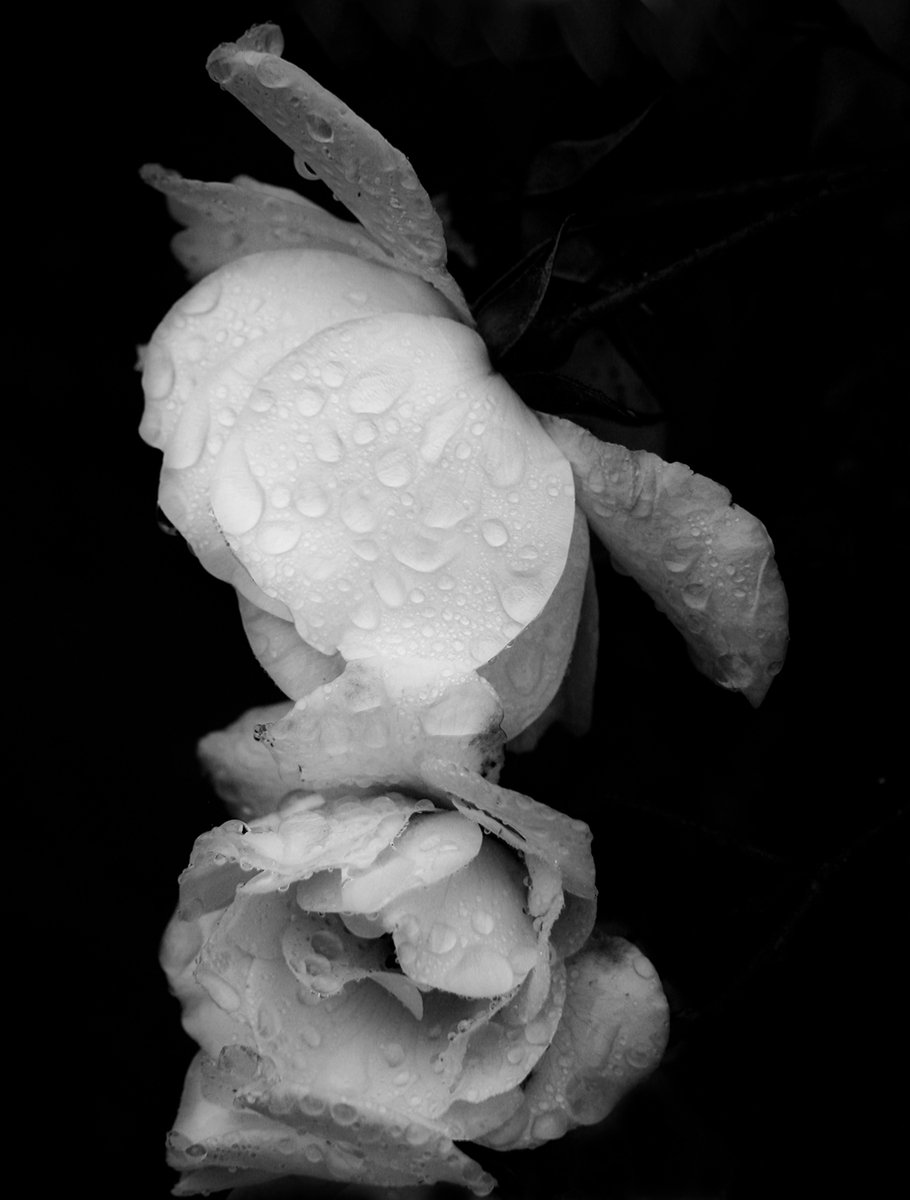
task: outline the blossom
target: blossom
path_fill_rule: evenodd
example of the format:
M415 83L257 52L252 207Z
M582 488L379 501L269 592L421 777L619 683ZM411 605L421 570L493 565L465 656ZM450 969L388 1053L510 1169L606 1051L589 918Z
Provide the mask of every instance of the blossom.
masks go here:
M184 1026L200 1046L169 1143L170 1161L184 1172L178 1195L293 1173L387 1185L447 1180L486 1195L494 1181L454 1143L477 1140L499 1149L532 1146L602 1118L622 1094L658 1062L666 1037L666 1002L649 961L620 939L582 953L594 920L593 868L588 827L524 797L493 788L470 809L454 810L398 794L328 797L299 791L288 793L277 811L246 824L233 820L199 838L181 882L180 905L165 937L161 961L184 1008ZM484 836L482 820L504 836Z
M234 819L197 839L161 959L198 1046L170 1142L170 1161L184 1173L178 1193L203 1191L288 1173L392 1185L450 1180L485 1195L493 1181L453 1143L475 1140L497 1149L528 1148L598 1119L661 1058L668 1010L654 967L631 943L593 936L596 892L589 826L498 784L505 745L528 750L555 718L584 729L590 707L598 609L589 557L589 529L680 629L702 671L758 704L784 654L787 608L766 530L719 486L681 465L602 443L570 422L534 415L493 367L459 287L446 270L443 227L408 160L325 89L282 57L279 31L264 25L210 56L209 72L293 148L300 173L325 180L360 223L343 222L297 194L243 178L226 185L189 181L155 166L144 171L184 226L173 247L197 282L162 321L143 352L144 438L164 453L158 502L208 570L235 587L250 648L287 698L203 739L199 752Z

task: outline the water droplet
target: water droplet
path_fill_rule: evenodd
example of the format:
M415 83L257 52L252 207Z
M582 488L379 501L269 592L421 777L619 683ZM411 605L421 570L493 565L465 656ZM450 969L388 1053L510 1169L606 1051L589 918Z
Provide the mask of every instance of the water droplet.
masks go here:
M405 1087L411 1080L411 1073L405 1070L396 1074L393 1079L393 1084L398 1087Z
M350 531L357 533L364 533L371 532L378 523L378 515L375 509L375 498L371 490L364 486L358 486L347 492L342 499L339 506L339 514L342 521Z
M525 1037L528 1043L532 1045L545 1045L550 1041L551 1031L545 1022L539 1020L532 1022L525 1027Z
M322 1039L321 1033L314 1026L304 1025L299 1030L301 1040L308 1046L315 1049L321 1045Z
M264 497L258 484L251 473L242 442L235 435L225 446L211 490L211 503L215 519L227 535L241 535L253 529L261 517L264 503Z
M373 630L379 625L380 613L377 605L374 600L367 598L358 605L351 613L351 621L358 628L365 631Z
M315 113L307 113L305 116L305 123L308 131L313 140L322 143L329 143L333 141L335 136L334 130L332 126L327 120Z
M288 86L291 81L289 76L288 65L279 58L267 56L259 60L254 67L254 72L258 81L265 87L271 89Z
M344 381L346 376L345 368L343 364L333 360L324 364L320 372L322 380L327 387L334 388L340 387Z
M540 611L542 606L540 594L537 590L522 583L516 583L502 588L500 592L500 599L504 610L510 618L523 626L528 624Z
M495 921L491 914L485 911L477 910L472 914L471 921L471 925L477 933L483 936L487 936L491 934L495 926Z
M177 470L188 469L198 461L204 450L209 430L209 413L208 406L194 398L184 406L177 424L166 447L163 460L163 466Z
M402 366L385 368L366 372L353 382L348 393L348 403L352 411L359 414L378 414L386 411L411 387L413 375L410 369Z
M375 474L381 483L390 488L401 488L410 483L414 476L414 468L410 450L405 446L391 448L379 457L376 461L374 467Z
M450 562L460 552L462 541L460 537L452 536L442 540L431 539L418 534L400 537L392 544L392 554L401 564L421 573L431 573Z
M315 430L313 437L313 444L316 457L322 462L329 464L337 463L343 456L343 446L336 432L328 426Z
M221 284L214 280L206 279L192 289L179 304L179 310L182 314L190 316L200 316L212 311L217 305L221 296Z
M416 605L424 603L426 599L425 593L419 589L414 588L408 595L408 599L411 603Z
M428 941L428 946L431 952L440 955L449 953L457 943L457 935L454 929L444 923L436 922L431 929Z
M329 499L320 484L314 480L304 478L297 482L295 489L295 507L302 515L312 518L319 518L327 512L329 507Z
M167 398L173 388L175 380L175 374L173 362L169 353L161 346L151 345L145 357L142 379L142 384L147 398L151 401L161 401Z
M378 434L378 429L374 422L367 419L356 422L352 434L352 438L355 444L359 446L364 446L369 444L374 441Z
M655 977L656 973L655 969L651 962L643 955L638 955L633 959L632 964L634 971L643 979L651 979Z
M351 544L355 554L363 560L371 562L378 560L380 552L378 545L374 542L368 539L362 539Z
M405 589L401 581L395 573L387 569L377 569L373 574L372 583L381 600L388 606L392 608L397 608L404 604L406 597Z
M513 1065L517 1065L525 1059L526 1055L523 1048L516 1046L513 1047L507 1052L506 1057L508 1062Z
M706 586L702 584L690 584L683 589L682 598L685 604L690 608L696 610L701 610L706 607L710 598L710 589Z
M538 548L530 544L526 544L519 549L518 553L518 557L525 561L531 561L536 560L539 556L539 552Z
M652 1054L647 1050L640 1047L631 1047L626 1054L626 1061L633 1067L637 1069L643 1069L649 1066L652 1061Z
M357 1110L353 1105L343 1102L339 1102L331 1106L330 1113L333 1120L338 1124L344 1126L353 1124L357 1117Z
M266 553L272 555L279 555L292 550L299 540L301 533L301 526L295 521L271 521L261 524L256 533L255 540L258 547Z
M302 154L295 154L293 162L295 169L304 179L311 180L318 180L321 176L312 168Z
M198 1160L204 1159L207 1155L207 1150L205 1146L200 1143L193 1143L186 1147L184 1153L189 1157Z
M392 1042L382 1046L382 1052L383 1056L390 1067L396 1067L401 1065L405 1057L405 1053L403 1047L398 1042Z
M303 388L295 393L295 405L299 413L305 417L312 417L318 414L325 405L325 395L314 388Z
M481 528L482 536L489 546L496 548L505 545L509 539L509 535L507 529L500 521L494 520L487 520L482 523Z
M347 299L353 304L359 306L366 304L368 297L367 292L356 290L347 293Z

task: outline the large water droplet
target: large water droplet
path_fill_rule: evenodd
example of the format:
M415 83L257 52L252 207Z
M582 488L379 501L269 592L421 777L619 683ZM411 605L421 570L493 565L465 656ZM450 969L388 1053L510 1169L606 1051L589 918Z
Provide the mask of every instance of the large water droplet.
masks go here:
M177 424L166 447L163 459L163 466L177 470L186 469L194 465L200 459L206 444L209 428L209 414L208 405L193 397L184 407Z
M325 403L325 395L313 388L303 388L295 393L295 405L299 413L305 417L313 417L321 411Z
M192 289L179 304L179 310L182 314L190 316L200 316L212 311L217 305L221 296L221 287L218 281L206 279Z
M256 532L255 539L257 546L266 553L273 555L286 553L294 548L301 536L301 526L295 521L269 521L262 524Z
M227 535L240 535L250 531L258 522L262 514L264 499L261 489L252 475L242 442L235 436L228 443L224 449L211 490L211 500L214 517Z
M339 388L345 379L346 373L344 365L336 361L329 361L321 368L321 377L326 386L333 388Z
M504 610L508 616L521 625L526 625L537 616L542 607L541 597L538 590L522 583L516 583L503 587L500 593L500 599Z
M373 585L381 600L389 607L397 608L404 604L406 597L405 589L401 581L393 571L385 569L377 569L373 575Z
M327 120L315 113L307 113L305 117L305 123L307 130L314 141L321 143L329 143L333 141L335 136L334 130L332 126Z
M494 918L488 912L481 910L476 910L471 917L471 924L474 930L482 936L487 936L491 934L495 926Z
M273 89L288 86L291 81L287 63L276 57L266 56L259 60L254 67L254 72L258 81L266 88Z
M691 584L683 589L682 598L685 604L690 608L696 610L701 610L706 607L710 598L710 589L706 586L702 584Z
M482 535L487 544L492 547L497 548L506 544L509 538L508 532L505 526L498 520L487 520L482 523L481 528Z
M329 498L319 483L312 479L305 478L298 481L295 490L295 506L302 515L312 518L319 518L327 512L329 507Z
M462 539L455 535L439 541L415 534L409 536L399 537L392 545L392 555L402 564L422 573L432 573L451 561L461 550Z
M151 345L145 355L142 382L146 397L151 401L161 401L167 398L173 388L175 380L174 364L168 351L161 346Z
M351 621L358 628L365 631L373 630L379 625L380 613L377 605L374 600L367 598L358 605L351 613Z
M364 446L369 444L374 441L378 434L378 429L375 423L367 419L357 421L352 432L352 438L354 443L359 446Z
M378 523L378 514L375 508L375 498L370 490L365 487L356 487L347 492L342 499L339 506L339 514L342 521L352 532L359 533L371 532Z
M375 473L380 482L391 488L400 488L406 486L413 478L415 473L410 450L405 446L391 448L377 459L374 468Z
M352 411L359 414L377 414L387 411L411 386L413 375L409 368L403 366L387 368L366 372L353 382L348 393L348 403Z
M313 438L314 453L321 462L332 464L339 462L343 456L343 447L340 439L335 431L329 427L323 427L314 431Z
M457 935L454 929L445 923L436 922L431 929L428 940L428 947L431 952L440 955L449 953L457 944Z

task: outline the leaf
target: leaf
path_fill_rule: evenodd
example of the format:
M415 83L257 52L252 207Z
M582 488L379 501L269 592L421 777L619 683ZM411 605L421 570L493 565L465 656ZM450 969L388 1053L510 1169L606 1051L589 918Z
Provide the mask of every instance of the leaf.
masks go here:
M639 126L659 101L655 100L639 114L620 128L600 138L589 140L566 140L553 143L542 150L531 166L525 190L527 195L543 195L562 190L574 185L620 146Z
M551 279L561 238L570 218L566 217L555 237L537 245L488 289L474 305L479 332L484 339L494 362L504 357L526 332L540 308Z

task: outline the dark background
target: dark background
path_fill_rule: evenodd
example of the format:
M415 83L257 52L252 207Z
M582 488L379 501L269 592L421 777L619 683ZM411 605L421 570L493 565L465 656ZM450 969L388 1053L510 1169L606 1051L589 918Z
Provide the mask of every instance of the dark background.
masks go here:
M431 195L444 193L454 221L452 268L471 300L571 212L585 232L569 238L544 312L550 320L718 242L732 244L610 312L595 328L636 365L609 379L588 334L570 369L665 417L630 434L721 482L769 527L792 604L790 657L760 711L706 682L691 669L679 637L634 586L597 554L602 624L594 730L581 740L554 731L532 758L510 763L503 781L588 820L595 830L602 919L646 949L662 975L675 1019L664 1066L607 1124L522 1156L478 1152L506 1200L530 1197L696 1198L890 1193L905 1127L905 846L898 802L906 683L906 451L901 418L909 395L907 301L907 7L899 3L580 3L250 3L155 5L113 27L92 13L49 18L16 112L36 120L14 204L35 290L21 336L30 431L16 444L17 498L37 505L43 548L15 614L10 650L29 664L27 789L39 792L38 862L16 893L15 922L39 953L26 1007L39 1049L37 1098L24 1104L37 1186L163 1198L173 1182L162 1152L191 1050L156 964L157 945L194 837L224 817L195 764L195 740L274 694L246 648L229 590L205 575L155 513L158 458L135 434L142 406L134 353L184 287L162 198L139 183L138 166L155 160L197 179L228 179L239 173L295 187L290 153L204 73L208 51L264 19L284 26L287 53L408 154ZM638 130L572 189L529 199L524 186L534 157L553 140L603 137L658 101Z

